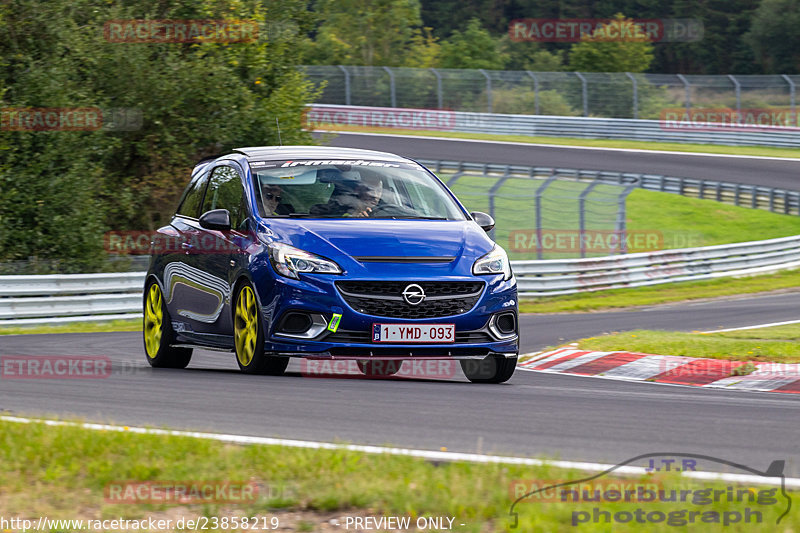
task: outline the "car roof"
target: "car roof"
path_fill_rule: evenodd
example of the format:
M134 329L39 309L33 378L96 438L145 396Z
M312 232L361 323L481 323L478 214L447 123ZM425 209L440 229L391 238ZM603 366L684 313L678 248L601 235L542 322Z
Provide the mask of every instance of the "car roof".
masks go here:
M233 151L243 154L250 160L277 160L289 158L295 158L314 159L321 158L354 159L352 158L386 161L397 161L408 162L408 159L392 153L360 149L320 146L308 146L298 145L296 146L273 146L237 148Z

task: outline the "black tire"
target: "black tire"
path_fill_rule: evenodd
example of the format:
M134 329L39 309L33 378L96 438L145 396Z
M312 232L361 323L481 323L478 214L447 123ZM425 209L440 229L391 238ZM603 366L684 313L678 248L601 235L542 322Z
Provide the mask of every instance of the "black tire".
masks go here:
M496 384L505 382L509 380L515 371L517 362L517 356L511 357L493 355L480 360L460 360L462 369L468 380L473 383L481 383Z
M360 360L357 362L360 370L364 375L371 377L387 377L395 375L401 368L403 361L401 360L396 361L392 360Z
M189 364L193 352L192 348L180 348L171 346L175 341L175 335L160 286L152 279L146 286L143 301L143 337L146 359L151 366L157 368L184 368Z
M264 336L261 311L255 295L255 290L249 282L244 282L237 289L234 300L234 347L237 363L242 373L265 375L283 375L288 365L289 358L272 356L265 353L263 349L264 343Z

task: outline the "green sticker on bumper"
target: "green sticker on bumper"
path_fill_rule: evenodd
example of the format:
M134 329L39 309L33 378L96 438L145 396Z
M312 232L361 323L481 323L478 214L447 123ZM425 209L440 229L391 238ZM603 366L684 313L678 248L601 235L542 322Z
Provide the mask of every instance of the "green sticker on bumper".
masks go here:
M337 331L342 315L337 313L338 314L333 314L331 319L327 328L330 331L335 333Z

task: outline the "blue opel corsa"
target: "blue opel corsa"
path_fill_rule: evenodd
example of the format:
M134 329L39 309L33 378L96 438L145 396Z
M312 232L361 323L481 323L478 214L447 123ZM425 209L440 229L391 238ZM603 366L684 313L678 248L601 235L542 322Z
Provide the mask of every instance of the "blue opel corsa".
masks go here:
M151 259L144 290L144 343L148 362L155 367L182 368L188 364L194 347L234 352L240 369L245 373L278 375L284 373L290 358L355 359L364 375L383 376L394 374L405 359L456 359L471 382L501 383L513 376L518 356L518 312L516 283L506 252L486 235L495 223L486 213L469 213L437 176L415 161L389 153L327 147L285 146L242 148L197 164L170 225L158 229L151 245Z

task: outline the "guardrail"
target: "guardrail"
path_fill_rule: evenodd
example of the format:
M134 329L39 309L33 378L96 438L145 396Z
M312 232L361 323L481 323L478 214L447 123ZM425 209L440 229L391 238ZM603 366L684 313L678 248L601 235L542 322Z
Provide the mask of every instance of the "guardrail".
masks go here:
M560 179L587 181L597 181L604 184L627 186L633 184L638 188L681 195L696 198L713 200L738 206L768 210L775 213L800 215L800 192L776 188L693 178L665 176L656 174L585 170L469 162L433 160L418 160L438 174L442 172L457 175L475 174L500 178L508 177L545 179L554 176Z
M800 267L800 235L761 241L584 259L512 261L512 268L517 278L520 297L542 297L612 289L764 273ZM0 276L0 325L44 324L77 321L96 321L141 317L142 291L145 272L136 273L28 276Z
M562 295L618 288L644 286L685 281L695 281L722 277L743 276L800 267L800 235L778 239L695 248L678 249L586 259L519 261L512 262L512 267L518 281L519 295L526 297L536 297Z
M658 120L483 113L425 109L391 108L313 104L306 116L306 128L323 130L350 127L376 127L419 130L432 130L487 134L632 140L658 142L671 142L745 146L800 147L800 136L797 128L753 125L724 126L711 124L705 127L699 124L690 125L672 124Z
M0 276L0 325L27 325L136 318L141 317L143 288L145 272L92 274Z

